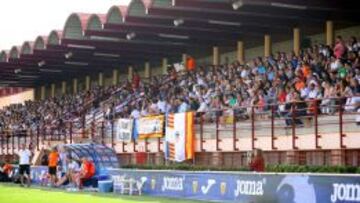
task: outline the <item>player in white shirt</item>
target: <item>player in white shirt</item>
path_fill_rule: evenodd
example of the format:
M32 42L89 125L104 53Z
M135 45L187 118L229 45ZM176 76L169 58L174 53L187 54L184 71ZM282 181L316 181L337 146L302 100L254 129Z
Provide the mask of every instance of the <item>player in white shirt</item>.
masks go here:
M31 183L30 174L30 162L32 154L30 150L26 149L25 143L21 145L21 150L18 151L19 159L19 169L21 184L21 186L24 186L24 176L27 180L27 186L29 187Z

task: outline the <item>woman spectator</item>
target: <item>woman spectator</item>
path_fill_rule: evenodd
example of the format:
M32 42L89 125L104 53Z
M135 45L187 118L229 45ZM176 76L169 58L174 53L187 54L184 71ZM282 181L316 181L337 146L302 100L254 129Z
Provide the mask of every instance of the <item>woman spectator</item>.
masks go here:
M337 59L342 58L343 56L346 52L345 44L344 43L341 36L337 36L335 41L334 54Z

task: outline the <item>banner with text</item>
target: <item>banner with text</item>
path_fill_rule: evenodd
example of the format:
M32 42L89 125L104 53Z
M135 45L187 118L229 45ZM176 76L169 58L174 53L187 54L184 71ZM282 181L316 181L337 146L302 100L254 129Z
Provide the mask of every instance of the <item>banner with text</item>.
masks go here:
M135 120L134 129L134 139L156 138L157 138L165 136L164 135L164 115L161 115L157 116L149 116L140 118Z
M126 142L130 142L132 138L133 128L133 123L134 123L133 119L118 119L115 123L115 139L118 141Z
M108 171L114 180L114 184L119 184L115 181L121 179L121 177L132 178L143 183L143 193L148 195L181 198L222 202L226 202L287 203L310 203L325 202L340 203L360 202L360 175L355 175L351 176L323 175L293 174L267 174L232 172L207 172L163 171L127 170L115 169Z

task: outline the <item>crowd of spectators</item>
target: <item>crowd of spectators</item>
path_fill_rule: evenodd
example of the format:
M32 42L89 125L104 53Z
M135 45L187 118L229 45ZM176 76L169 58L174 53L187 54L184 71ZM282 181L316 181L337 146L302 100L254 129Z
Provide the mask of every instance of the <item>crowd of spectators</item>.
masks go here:
M88 91L82 91L77 94L69 94L36 101L27 101L23 104L13 104L0 110L0 130L18 131L20 132L29 129L35 129L39 126L49 125L58 126L64 126L66 121L70 121L80 116L90 108L95 108L99 106L99 102L104 98L109 97L115 89L114 87L101 88L97 86Z
M141 78L135 70L131 81L125 81L116 86L106 87L94 86L91 90L42 100L27 102L23 105L12 105L0 111L0 130L13 130L35 128L39 125L63 125L64 121L78 118L89 112L102 114L105 119L122 118L137 118L150 115L192 111L203 112L210 121L219 118L221 123L225 114L239 117L248 118L252 110L249 106L255 106L254 111L260 113L270 109L273 104L276 108L276 112L280 115L289 117L292 109L299 116L311 113L334 114L337 110L336 105L347 104L345 111L358 111L360 104L360 44L354 36L345 42L339 35L333 47L322 45L314 45L301 51L297 57L294 53L278 52L268 57L258 57L244 64L237 62L215 66L198 66L187 71L177 72L174 67L169 67L168 74L149 78ZM314 110L314 102L308 101L322 100L318 102L319 108ZM291 124L291 120L287 120L287 125Z

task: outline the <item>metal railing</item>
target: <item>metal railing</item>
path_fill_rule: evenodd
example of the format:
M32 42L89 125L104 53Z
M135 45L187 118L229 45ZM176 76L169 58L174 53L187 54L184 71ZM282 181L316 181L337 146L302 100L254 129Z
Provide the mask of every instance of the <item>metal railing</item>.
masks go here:
M344 125L353 125L356 123L354 116L349 119L343 117L350 115L360 116L356 109L351 105L345 103L346 98L332 98L334 104L330 105L321 105L321 100L312 100L306 101L306 107L299 109L299 103L295 102L283 104L273 104L262 106L247 106L236 108L232 108L196 113L196 121L195 126L197 130L197 139L199 143L199 152L205 152L206 148L207 140L214 139L216 145L215 150L219 152L223 151L221 144L224 138L232 138L232 146L226 145L226 147L231 147L232 152L240 151L239 140L240 136L250 137L251 141L251 149L257 148L257 142L259 137L264 136L270 136L271 150L277 150L277 140L282 131L290 132L292 149L298 149L297 141L301 135L298 130L303 128L303 120L310 120L312 123L311 128L307 127L307 134L313 135L315 145L314 149L321 149L320 139L322 139L321 130L326 126L334 126L338 129L339 149L345 148L344 139L346 136ZM25 130L2 130L0 133L0 149L1 154L14 154L16 149L19 149L21 144L27 145L30 149L37 150L46 145L50 145L54 142L59 143L72 143L82 141L90 140L94 142L109 145L113 148L120 143L122 149L117 152L121 153L138 152L138 147L139 143L143 142L145 152L163 152L163 138L139 140L134 140L130 142L118 141L115 140L114 120L106 119L99 122L93 121L87 126L84 115L77 120L67 121L61 126L51 125L39 126ZM149 144L156 142L156 151L150 151ZM354 127L356 132L360 132L360 128ZM128 150L130 145L132 145L132 150ZM285 109L280 106L285 105Z

